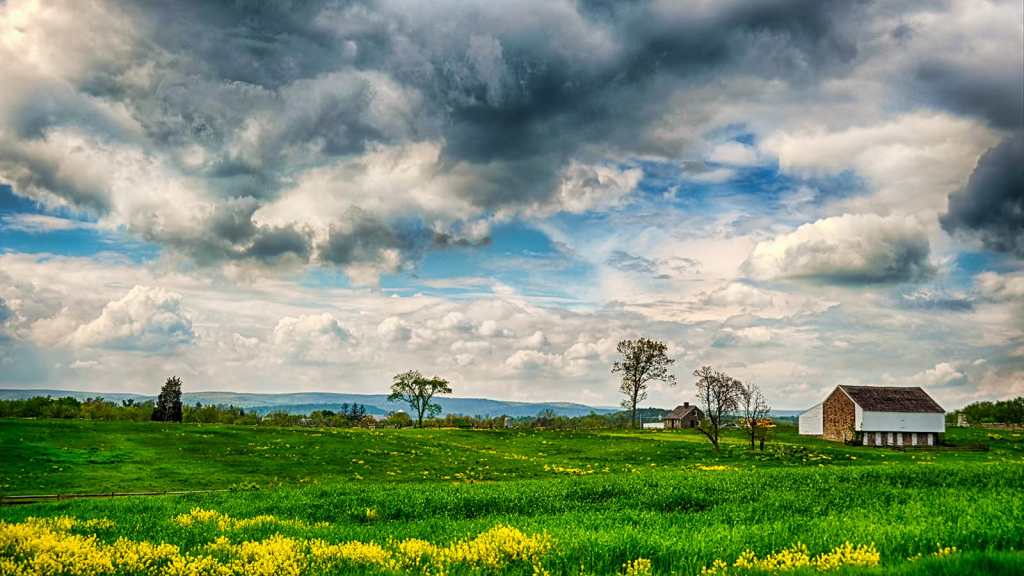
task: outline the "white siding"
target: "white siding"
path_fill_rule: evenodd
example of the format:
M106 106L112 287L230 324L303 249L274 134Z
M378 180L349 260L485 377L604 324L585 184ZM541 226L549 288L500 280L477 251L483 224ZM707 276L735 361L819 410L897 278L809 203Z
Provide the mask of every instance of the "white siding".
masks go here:
M861 430L869 431L900 432L922 432L945 433L945 413L912 413L890 412L878 412L864 411Z
M854 431L860 431L864 430L863 425L864 412L859 404L854 403L855 407L855 412Z
M819 404L807 410L799 415L798 420L799 435L823 435L823 403Z

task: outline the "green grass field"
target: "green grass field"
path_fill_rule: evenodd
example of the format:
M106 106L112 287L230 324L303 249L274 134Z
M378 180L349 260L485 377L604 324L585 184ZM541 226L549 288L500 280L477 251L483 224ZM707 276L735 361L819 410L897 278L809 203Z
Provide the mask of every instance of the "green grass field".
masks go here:
M260 489L200 495L81 500L4 508L0 552L0 572L34 574L56 565L67 573L268 574L485 574L699 574L718 560L730 564L726 573L811 573L838 564L830 573L873 574L1021 574L1024 566L1024 438L1006 433L953 429L951 440L991 442L991 452L906 454L798 438L793 428L780 428L770 451L751 453L738 435L728 437L718 455L694 432L387 430L286 429L77 421L0 421L0 480L5 494L217 489L252 483ZM733 566L746 551L757 555L753 571ZM938 545L957 548L937 556ZM823 557L848 542L854 546Z

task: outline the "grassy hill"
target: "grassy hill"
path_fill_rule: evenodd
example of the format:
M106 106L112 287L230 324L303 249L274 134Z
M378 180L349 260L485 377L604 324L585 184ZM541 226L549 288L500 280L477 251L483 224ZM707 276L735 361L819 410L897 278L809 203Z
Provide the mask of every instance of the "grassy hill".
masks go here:
M821 565L843 575L1020 574L1024 568L1023 447L1020 436L951 429L953 441L990 441L991 453L901 453L800 438L792 427L780 427L769 452L749 452L739 434L728 433L718 454L693 431L378 430L317 429L83 421L0 420L1 485L4 494L238 488L242 490L200 495L78 500L4 508L0 531L0 563L12 572L60 554L60 567L81 574L143 574L140 562L190 574L263 574L514 575L697 575L717 561L731 565L739 558L766 567L785 557L787 566L755 573L810 575ZM749 573L731 566L727 574Z

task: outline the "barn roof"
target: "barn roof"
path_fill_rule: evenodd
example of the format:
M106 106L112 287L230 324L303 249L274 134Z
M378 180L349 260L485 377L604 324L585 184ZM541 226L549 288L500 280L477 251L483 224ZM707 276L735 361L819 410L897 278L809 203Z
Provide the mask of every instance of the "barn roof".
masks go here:
M663 419L680 419L684 418L689 415L692 411L696 409L696 406L690 405L688 406L678 406L671 412L663 417Z
M940 406L920 387L894 387L852 386L842 385L838 386L857 404L865 411L887 412L922 413L945 413L944 409Z

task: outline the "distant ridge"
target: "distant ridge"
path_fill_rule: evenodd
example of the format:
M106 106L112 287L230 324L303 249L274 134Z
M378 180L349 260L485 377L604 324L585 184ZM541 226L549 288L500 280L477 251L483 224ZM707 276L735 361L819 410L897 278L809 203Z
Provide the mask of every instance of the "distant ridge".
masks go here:
M340 404L364 404L369 414L383 414L391 410L402 409L408 411L408 406L400 403L389 403L385 394L360 394L313 392L306 392L279 394L267 394L212 391L208 392L187 392L182 395L183 403L191 406L198 402L204 404L230 404L264 414L276 410L307 414L311 411L326 409L336 410ZM442 408L442 415L449 414L500 416L504 414L512 417L535 416L542 410L549 409L560 415L573 416L586 415L592 411L601 414L617 412L618 408L596 407L568 402L555 402L539 403L504 401L480 398L456 398L447 397L435 399ZM90 397L102 397L107 400L118 402L124 399L147 400L156 397L138 394L109 392L88 392L46 389L30 389L24 390L0 389L0 400L26 399L34 396L73 397L83 400Z

